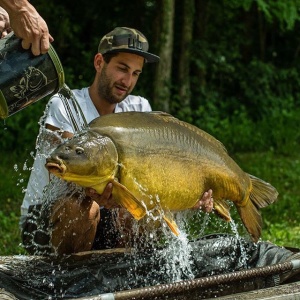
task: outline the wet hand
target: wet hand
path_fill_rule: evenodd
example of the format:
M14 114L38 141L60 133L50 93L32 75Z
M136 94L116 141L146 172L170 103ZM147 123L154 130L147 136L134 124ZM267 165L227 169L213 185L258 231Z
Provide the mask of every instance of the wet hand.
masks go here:
M97 193L97 191L91 188L87 188L85 191L87 196L88 196L93 200L100 206L102 206L108 209L120 207L113 199L112 195L112 191L113 187L112 183L108 183L104 190L102 194Z
M200 209L205 212L209 213L212 212L213 208L213 202L212 191L210 188L208 191L204 193L201 199L197 202L193 208L194 209Z

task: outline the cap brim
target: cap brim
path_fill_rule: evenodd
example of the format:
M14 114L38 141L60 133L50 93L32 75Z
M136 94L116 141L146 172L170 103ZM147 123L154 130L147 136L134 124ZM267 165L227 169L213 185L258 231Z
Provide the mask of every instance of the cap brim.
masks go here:
M106 52L102 54L111 53L116 53L121 52L132 53L141 56L145 58L146 63L154 63L159 61L160 59L160 57L156 55L152 54L148 52L143 51L136 49L114 49L112 50L106 51Z

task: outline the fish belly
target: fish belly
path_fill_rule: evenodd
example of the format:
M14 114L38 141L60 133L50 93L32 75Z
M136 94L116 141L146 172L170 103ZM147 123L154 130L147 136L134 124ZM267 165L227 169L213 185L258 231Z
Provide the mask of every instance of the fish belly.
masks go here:
M146 156L142 158L128 158L122 163L121 172L121 183L127 187L137 198L144 202L148 209L158 206L173 211L178 211L192 208L205 192L212 188L215 200L227 199L238 203L243 201L245 196L245 192L249 191L250 183L246 175L242 178L236 174L221 167L212 162L206 161L205 159L196 161L183 157L171 157L166 155L162 156L157 153Z

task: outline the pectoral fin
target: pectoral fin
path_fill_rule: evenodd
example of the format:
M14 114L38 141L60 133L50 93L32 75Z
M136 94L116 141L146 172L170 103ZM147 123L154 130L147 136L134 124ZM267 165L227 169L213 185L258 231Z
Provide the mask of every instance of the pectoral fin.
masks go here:
M119 183L115 181L113 183L113 191L112 193L115 201L120 205L129 211L136 220L139 220L145 216L146 212L146 208L126 187Z
M175 221L174 220L173 216L170 211L169 213L168 211L168 213L164 212L163 217L163 218L173 233L177 236L179 236L180 232L178 227Z

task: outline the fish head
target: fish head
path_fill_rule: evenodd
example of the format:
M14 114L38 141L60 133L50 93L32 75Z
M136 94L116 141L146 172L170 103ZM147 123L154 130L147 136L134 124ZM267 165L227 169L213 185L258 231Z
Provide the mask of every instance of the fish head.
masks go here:
M78 134L59 145L50 155L46 160L46 164L45 166L49 172L67 181L70 181L84 187L91 187L112 180L117 172L118 164L118 155L117 150L112 140L108 137L99 134L90 130L87 130Z

